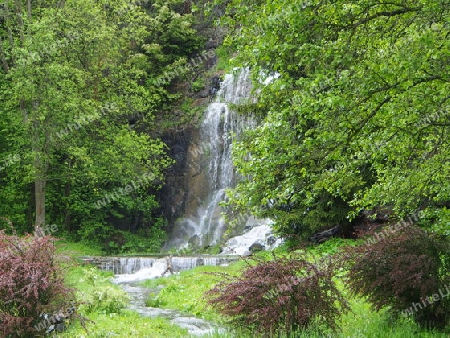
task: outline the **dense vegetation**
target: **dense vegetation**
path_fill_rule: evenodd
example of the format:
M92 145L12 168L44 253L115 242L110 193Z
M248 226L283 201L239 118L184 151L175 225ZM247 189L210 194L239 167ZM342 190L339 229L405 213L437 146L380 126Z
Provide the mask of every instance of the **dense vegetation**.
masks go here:
M367 298L378 311L384 308L389 308L393 316L406 315L410 316L422 325L437 326L444 326L449 322L450 306L449 294L446 290L450 284L449 257L448 253L450 248L448 242L430 235L415 225L396 233L386 239L377 242L371 245L361 245L347 250L341 258L348 271L346 283L353 293Z
M43 314L54 316L64 309L66 320L79 319L63 336L80 337L89 326L96 338L115 335L184 337L188 333L163 319L144 319L126 308L128 300L125 293L109 281L110 275L58 260L51 235L86 243L107 253L134 251L158 252L165 238L165 223L155 196L173 162L161 137L162 133L187 122L193 113L192 98L182 96L205 88L205 79L195 74L205 61L205 36L200 33L216 21L218 34L228 35L220 51L222 65L251 68L256 99L234 108L242 114L250 114L259 122L233 145L233 159L242 179L229 194L228 204L240 213L272 218L276 232L296 246L314 232L337 224L343 229L362 214L384 213L388 228L361 245L338 249L340 242L330 242L330 252L312 249L297 256L272 258L262 252L260 260L243 266L242 262L227 268L202 268L146 284L166 287L147 301L149 306L173 307L227 325L238 325L232 336L282 335L403 336L448 333L450 306L449 242L450 228L450 104L450 2L443 0L306 0L222 0L210 1L170 0L67 0L5 0L0 6L0 218L0 254L0 326L2 337L37 336ZM414 213L417 225L393 223ZM362 316L357 326L349 309Z
M301 257L281 257L268 261L261 261L254 266L250 266L238 277L221 274L223 280L219 283L208 293L211 298L210 303L222 314L231 317L233 326L244 328L250 333L267 334L285 333L288 335L303 328L308 328L320 316L324 325L336 330L337 326L336 322L340 318L341 312L349 309L347 303L333 281L333 269L325 264L314 264Z
M349 3L342 1L249 1L190 2L181 0L132 2L122 0L107 5L100 1L45 2L7 1L1 6L0 34L1 38L1 166L2 228L10 221L22 232L53 223L58 225L59 236L95 241L111 252L135 247L142 251L157 251L164 240L164 221L157 212L155 190L164 183L164 172L172 162L159 138L161 130L186 118L172 112L180 97L177 84L190 78L193 89L202 87L202 80L192 76L189 58L200 54L204 41L194 27L205 29L217 18L219 32L228 31L226 46L220 50L233 55L234 65L251 67L259 100L238 109L259 117L259 126L247 132L243 140L234 146L234 162L241 174L252 179L242 181L231 195L231 204L238 209L276 220L275 228L283 236L306 236L320 228L336 224L346 225L364 209L383 208L395 219L420 210L422 224L444 235L448 234L448 115L449 3L440 0L411 2L358 1ZM153 239L145 243L132 234Z
M164 181L163 172L172 162L166 155L166 146L158 139L159 127L155 120L161 120L180 97L173 89L173 81L183 79L188 57L200 50L203 41L193 26L192 14L183 11L182 0L132 2L124 0L110 2L98 1L10 1L1 3L0 38L0 85L1 115L0 156L2 163L0 175L0 186L2 227L12 222L17 230L31 232L34 228L56 223L58 235L78 240L85 239L107 247L109 242L118 243L133 242L132 233L153 239L140 246L140 250L158 251L164 236L164 222L155 211L158 206L153 193ZM127 232L115 232L113 224L116 228Z
M362 210L383 207L392 213L391 218L402 217L418 210L431 229L449 235L449 115L449 65L450 3L441 0L397 1L368 0L350 1L341 0L331 1L248 1L234 0L228 7L228 17L222 19L234 32L228 36L228 44L237 51L236 58L238 64L250 67L260 93L258 102L240 109L260 116L260 126L247 132L246 137L235 149L234 160L239 172L252 179L241 182L234 194L234 203L243 210L251 209L255 214L276 219L276 227L281 234L304 235L320 228L338 223L345 225ZM273 77L270 83L260 81L269 76Z
M270 302L274 295L283 290L283 285L289 286L292 282L301 280L290 278L293 272L286 269L275 273L254 278L244 278L252 272L262 271L265 266L275 265L287 254L284 248L275 249L276 260L270 253L260 253L253 259L239 261L227 267L199 267L170 277L146 281L145 285L151 288L164 287L158 294L151 295L148 304L155 307L174 308L193 313L206 319L215 321L228 328L228 332L217 336L222 337L255 337L255 331L255 327L239 321L244 313L249 314L248 309L264 311L257 303L265 302L265 312L251 318L259 320L265 325L271 323L278 307L277 301ZM282 333L285 322L278 323L282 329L272 336L277 337L380 337L447 337L448 331L427 328L416 323L413 316L395 316L395 311L388 306L376 311L373 303L364 297L358 296L351 292L346 279L347 274L342 265L335 255L344 255L348 267L350 258L346 254L350 249L348 240L333 239L318 247L298 251L289 255L311 262L326 261L335 263L327 266L333 270L336 286L350 306L350 311L339 315L339 308L328 312L323 310L332 308L328 307L315 308L315 303L306 301L296 304L302 314L315 314L314 320L308 323L307 328L299 328L289 334ZM215 302L209 291L218 283L218 288L229 285L228 291L222 295L223 302ZM326 325L326 315L335 319L338 329L336 333ZM245 289L245 301L235 301L232 296L237 295ZM282 283L269 283L283 275L288 278ZM384 270L395 276L400 271L394 270L392 265ZM391 294L385 293L385 301L392 300ZM402 276L398 276L397 285L402 285ZM221 309L225 307L230 311L226 316ZM260 292L260 287L268 291L265 295ZM287 313L293 313L286 307L282 307ZM211 293L218 297L217 288ZM379 283L387 276L380 275ZM298 285L291 285L294 289ZM262 333L256 336L265 336ZM251 299L255 304L253 308ZM367 261L366 266L371 266ZM269 336L268 331L263 331ZM231 327L226 325L232 323Z

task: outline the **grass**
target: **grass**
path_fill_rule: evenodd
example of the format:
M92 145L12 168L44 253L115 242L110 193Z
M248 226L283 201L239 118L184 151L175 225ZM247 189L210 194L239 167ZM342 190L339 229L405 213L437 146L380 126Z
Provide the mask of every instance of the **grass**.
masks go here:
M216 323L221 323L225 320L208 305L204 294L214 286L219 281L219 277L213 274L221 272L238 273L244 262L240 261L226 267L222 266L202 266L189 270L183 271L179 274L170 276L166 278L162 278L144 281L142 285L150 288L165 287L157 294L151 295L151 297L146 304L156 307L176 309Z
M66 331L57 335L57 337L72 338L105 338L114 337L165 338L169 337L180 338L189 336L186 330L170 323L167 319L161 318L145 318L141 316L136 312L125 309L128 299L127 295L121 288L110 281L112 274L100 271L96 268L87 266L77 266L69 269L66 277L66 281L69 285L77 288L77 300L82 303L78 306L77 313L89 319L86 323L87 332L77 320Z
M220 279L213 273L222 272L236 274L247 264L241 260L226 267L220 267L202 266L165 278L150 280L141 283L145 286L151 288L164 287L158 294L154 294L147 303L152 306L180 310L217 323L226 327L226 320L215 311L212 307L208 306L204 293L212 288ZM296 333L294 337L316 338L320 337L359 338L386 338L391 337L398 338L421 337L448 337L450 333L424 329L420 327L410 319L406 318L392 319L387 309L377 312L373 310L368 302L361 298L349 295L343 282L337 280L338 286L350 302L351 312L342 315L340 321L341 332L333 333L321 327L319 323L309 329ZM312 258L335 253L337 248L349 243L341 240L333 240L326 245L308 251L308 256ZM228 328L227 333L217 333L211 337L233 337L246 338L254 337L253 334ZM269 259L273 255L267 252L258 254L258 258ZM278 250L279 254L286 252L282 250Z
M80 303L76 312L90 320L86 323L87 333L77 320L64 332L56 336L66 338L99 337L165 337L169 338L190 337L186 330L172 324L166 318L144 318L137 313L126 309L128 295L119 287L111 282L112 273L103 272L93 267L71 263L66 266L66 282L77 289L77 299ZM226 266L202 266L167 277L141 282L144 286L157 290L147 301L149 306L174 309L214 322L226 329L207 336L229 338L233 337L248 338L255 336L251 333L227 326L227 320L208 305L204 294L214 286L220 279L217 273L237 274L248 264L242 260ZM448 337L449 333L423 329L408 318L392 319L387 309L376 313L364 299L349 295L344 283L337 278L338 286L350 301L352 311L341 316L339 324L341 332L334 334L321 327L320 322L307 330L295 333L292 337L317 338L321 337L356 338L377 338L392 337L397 338L420 337ZM58 251L66 256L77 257L85 255L100 255L99 251L78 243L58 242ZM335 253L338 247L345 245L345 241L333 240L325 245L306 250L307 254L311 259ZM260 259L271 259L272 253L262 252L255 255ZM276 254L286 254L286 248L278 248Z
M173 325L165 319L159 318L150 319L141 317L137 312L123 310L120 314L106 315L96 313L89 318L94 322L87 325L88 333L78 324L72 326L64 333L56 335L59 337L76 338L106 338L113 337L162 338L166 338L170 337L177 338L184 338L189 336L186 330L182 329L175 325Z
M67 255L72 257L89 256L100 256L104 255L100 248L94 248L87 245L81 242L73 243L75 242L70 242L63 240L58 240L56 243L57 252L61 254Z

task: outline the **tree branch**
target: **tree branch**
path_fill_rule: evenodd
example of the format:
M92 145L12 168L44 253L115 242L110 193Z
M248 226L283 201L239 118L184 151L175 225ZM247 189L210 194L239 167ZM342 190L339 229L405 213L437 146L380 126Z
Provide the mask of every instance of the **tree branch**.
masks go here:
M381 17L390 17L400 15L411 12L416 12L420 10L421 10L421 6L416 8L404 8L392 11L381 11L362 19L355 23L347 27L355 29L364 24L374 19Z

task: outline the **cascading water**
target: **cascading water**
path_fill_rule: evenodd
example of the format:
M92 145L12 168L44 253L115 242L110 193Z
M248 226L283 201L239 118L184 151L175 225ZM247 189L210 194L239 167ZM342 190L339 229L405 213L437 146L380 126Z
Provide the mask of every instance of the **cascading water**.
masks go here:
M130 282L134 282L161 277L168 267L168 259L170 259L173 271L177 272L194 268L198 266L213 266L226 265L236 260L236 257L198 256L194 257L190 256L180 257L168 257L163 258L143 257L126 257L111 259L108 261L103 262L98 266L105 271L111 271L116 275L114 280L118 283Z
M130 302L128 308L137 312L143 316L150 317L164 317L170 320L172 323L188 330L190 336L196 336L211 335L223 331L217 325L191 315L175 310L150 307L146 305L146 299L152 294L156 294L160 292L160 288L153 289L144 287L139 284L140 281L167 276L173 273L177 274L181 271L190 269L200 266L211 266L228 265L229 263L238 259L238 257L209 256L183 257L176 257L168 256L164 258L154 257L102 257L100 258L84 257L85 262L89 262L95 264L104 271L112 271L115 275L113 281L121 286L128 294L130 298ZM171 269L168 271L169 261Z
M191 193L186 204L190 206L185 218L178 221L172 230L166 248L182 248L190 244L196 247L204 247L216 244L221 241L226 228L220 204L225 198L225 189L235 187L237 177L232 163L231 150L233 137L240 134L244 129L253 127L255 123L252 119L237 115L229 109L229 104L237 104L250 97L251 86L248 69L243 69L237 77L226 75L219 92L217 102L209 104L200 132L200 145L191 148L191 157L197 160L196 166L188 185L197 193ZM115 272L114 282L119 284L131 296L130 308L145 316L153 317L166 316L173 323L187 329L191 335L203 335L221 331L216 326L201 319L172 310L147 307L144 301L150 292L159 292L159 290L150 290L138 285L139 281L160 277L166 273L170 264L171 270L176 272L204 265L224 265L239 258L236 256L200 256L196 257L167 257L163 258L141 257L112 258L101 262L101 269ZM223 253L238 255L245 254L254 243L259 244L267 249L274 246L279 242L270 234L270 220L257 219L249 215L243 215L239 218L247 232L228 240L224 246Z
M186 247L190 245L195 248L203 248L220 243L226 229L226 223L222 214L224 210L219 204L225 200L225 192L227 188L233 188L236 183L236 173L233 166L231 154L233 137L240 135L244 129L255 127L256 122L251 118L236 114L229 108L229 104L238 104L250 99L252 88L248 69L242 69L236 77L230 74L226 75L217 94L217 100L208 106L200 131L200 143L190 155L194 154L200 168L196 176L203 170L207 172L203 181L198 180L188 184L195 191L202 190L204 198L200 201L187 202L187 204L198 204L195 209L187 213L185 218L178 220L174 226L165 247L166 249ZM228 248L227 253L235 253L240 254L248 250L248 242L264 242L267 238L270 231L267 220L260 220L259 224L250 226L265 226L258 231L254 231L242 241L238 239L226 245ZM244 224L249 218L248 216L240 218ZM199 194L192 194L192 199L199 199ZM240 248L243 244L246 248Z

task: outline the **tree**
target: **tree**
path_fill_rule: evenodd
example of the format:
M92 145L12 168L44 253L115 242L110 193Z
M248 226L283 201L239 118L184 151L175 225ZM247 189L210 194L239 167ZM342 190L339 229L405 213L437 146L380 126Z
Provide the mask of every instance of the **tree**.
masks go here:
M106 224L112 217L120 218L129 213L143 213L143 222L152 223L150 216L157 204L153 196L148 194L149 189L156 189L163 180L163 171L172 162L165 154L165 145L153 135L158 128L153 122L159 107L167 99L161 99L159 89L146 85L153 75L149 70L149 57L142 48L151 38L151 9L122 0L109 4L94 0L84 1L72 0L63 2L53 1L35 3L7 0L3 6L4 19L1 24L0 60L3 65L1 99L3 104L2 117L5 121L6 141L16 153L20 154L22 168L11 167L7 174L10 179L4 185L15 185L11 190L15 192L21 190L30 194L30 182L34 184L35 226L43 226L46 221L46 210L50 210L50 217L71 232L78 231L87 238L112 228ZM189 29L189 20L181 18L168 11L167 24L173 27L172 33L185 28L177 44L193 38L195 31ZM102 208L95 207L110 194L124 190L128 190L108 203ZM19 209L30 204L25 194ZM140 179L142 183L127 187ZM9 192L8 198L13 201L13 195ZM19 222L25 221L23 217L17 217ZM164 57L163 51L159 51L160 58ZM147 128L139 128L140 123Z
M235 163L239 171L250 179L239 184L231 201L242 208L250 208L258 215L275 218L280 233L289 234L339 222L344 223L363 209L387 205L399 218L418 209L435 210L433 222L448 224L442 229L448 233L449 186L445 177L449 176L449 84L448 69L450 5L440 0L387 2L379 0L339 1L267 1L244 4L238 0L229 5L228 23L235 29L227 40L239 50L238 63L252 68L256 88L260 90L259 102L245 108L260 115L262 123L248 134L234 149ZM269 84L263 84L261 78L276 74Z

